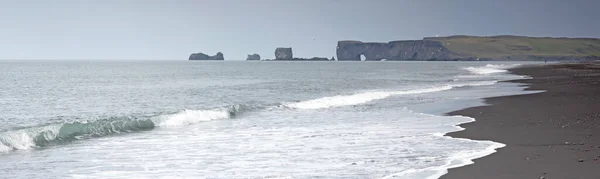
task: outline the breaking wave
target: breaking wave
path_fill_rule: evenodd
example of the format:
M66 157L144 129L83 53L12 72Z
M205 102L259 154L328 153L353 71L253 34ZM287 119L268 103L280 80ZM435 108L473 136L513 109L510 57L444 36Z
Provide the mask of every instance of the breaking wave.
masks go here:
M463 69L466 70L474 74L480 75L484 75L496 73L503 73L508 71L506 69L512 68L520 65L521 64L503 65L499 65L487 64L487 65L480 67L467 67Z
M163 128L185 126L208 121L233 118L249 111L259 110L265 108L265 106L255 104L243 105L239 104L221 108L202 110L184 110L171 114L148 116L125 116L101 118L79 121L50 124L40 126L28 127L4 131L0 131L0 153L16 150L23 150L51 145L66 143L73 141L106 136L124 133L128 133L152 130L156 128ZM362 104L396 95L404 95L426 93L448 90L459 87L472 86L490 85L495 83L495 81L483 81L473 83L441 85L428 88L417 89L401 91L391 91L369 92L350 95L343 95L327 97L293 103L274 105L288 108L301 109L318 109Z
M391 91L369 92L355 94L349 95L342 95L327 97L287 104L284 105L285 107L297 109L319 109L336 107L345 106L355 105L367 103L371 101L387 98L391 96L427 93L449 90L455 88L470 86L475 86L492 85L496 83L496 81L482 81L480 82L469 83L459 84L450 84L427 88L410 90L400 91Z
M22 150L67 142L77 140L100 137L122 133L129 133L150 130L160 127L175 127L189 125L207 121L232 118L253 108L243 105L234 105L227 108L208 110L184 110L173 114L153 116L148 117L144 116L137 116L113 117L84 121L80 121L56 124L25 128L0 132L0 153L16 150Z

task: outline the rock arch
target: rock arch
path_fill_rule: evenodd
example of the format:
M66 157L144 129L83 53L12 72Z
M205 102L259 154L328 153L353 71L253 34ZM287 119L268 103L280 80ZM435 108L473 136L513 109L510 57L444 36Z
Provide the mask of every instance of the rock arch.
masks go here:
M361 60L359 61L367 61L367 59L365 55L363 54L359 54L359 57L357 57Z

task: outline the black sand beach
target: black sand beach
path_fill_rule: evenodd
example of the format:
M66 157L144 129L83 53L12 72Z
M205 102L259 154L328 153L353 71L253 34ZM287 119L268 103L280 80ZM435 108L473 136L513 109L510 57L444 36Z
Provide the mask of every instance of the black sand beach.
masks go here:
M461 115L474 117L476 122L461 125L467 130L448 134L453 137L496 141L508 145L492 155L474 160L475 164L453 169L440 178L447 179L505 179L538 178L555 179L600 179L600 64L587 63L589 64L560 64L541 66L523 67L509 70L514 74L530 76L534 79L516 80L511 82L522 83L530 85L526 90L545 90L546 92L531 94L491 98L484 100L491 106L483 106L470 108L449 113L449 115Z

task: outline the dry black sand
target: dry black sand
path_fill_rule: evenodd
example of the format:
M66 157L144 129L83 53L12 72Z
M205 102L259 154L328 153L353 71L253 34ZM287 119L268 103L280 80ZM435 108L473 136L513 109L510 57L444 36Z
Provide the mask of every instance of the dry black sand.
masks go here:
M448 174L440 177L446 179L537 179L543 178L550 179L600 179L600 65L589 63L587 64L561 64L541 66L522 67L510 70L514 74L531 76L533 79L510 81L529 85L528 90L546 90L546 92L533 94L488 98L485 102L492 105L469 108L449 113L449 115L462 115L476 118L475 122L462 125L466 130L449 134L448 136L481 140L490 140L503 143L508 145L489 156L474 160L475 164L449 170Z

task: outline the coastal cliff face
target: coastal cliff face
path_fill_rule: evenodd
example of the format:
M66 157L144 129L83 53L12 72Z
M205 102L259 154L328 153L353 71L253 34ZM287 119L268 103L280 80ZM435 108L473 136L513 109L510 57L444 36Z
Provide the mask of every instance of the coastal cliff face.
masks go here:
M275 60L293 60L293 57L292 48L277 48L275 51Z
M200 53L193 53L189 56L189 60L224 60L224 56L223 53L219 52L216 55L212 56L206 55L208 54Z
M250 54L246 56L248 57L245 59L250 61L251 60L261 60L261 58L259 54Z
M588 38L561 38L539 37L507 36L494 36L488 37L466 36L452 36L448 37L428 37L421 40L395 41L384 43L366 43L358 41L339 41L337 47L336 53L339 61L360 61L363 55L365 60L370 61L390 60L392 61L401 60L438 60L442 61L449 60L485 60L508 61L569 61L596 60L600 59L600 39Z
M361 61L361 56L364 56L364 60L369 61L375 61L388 60L392 61L401 60L418 60L441 59L448 59L452 58L452 53L439 42L435 41L421 40L416 40L412 41L395 41L387 43L365 43L358 41L339 41L336 52L337 53L338 61Z

